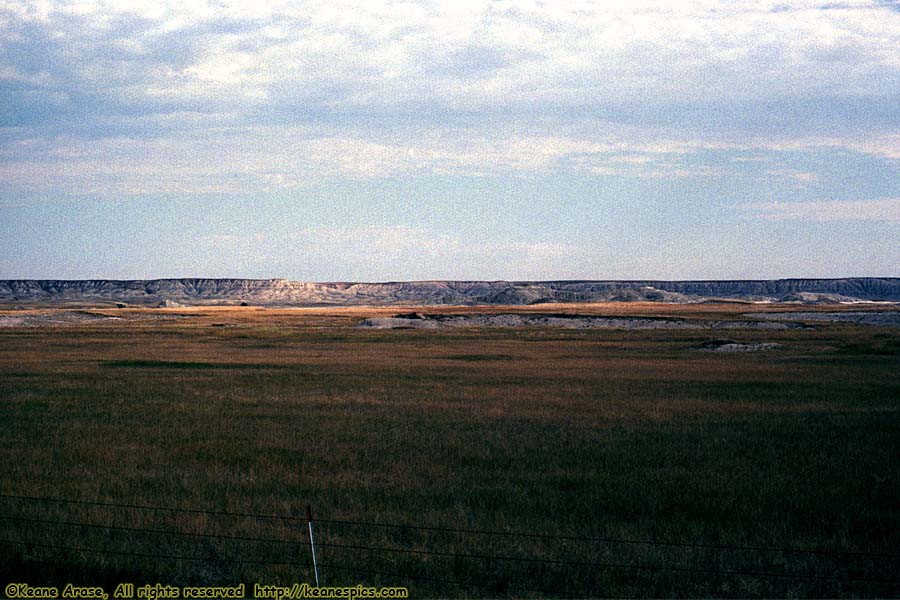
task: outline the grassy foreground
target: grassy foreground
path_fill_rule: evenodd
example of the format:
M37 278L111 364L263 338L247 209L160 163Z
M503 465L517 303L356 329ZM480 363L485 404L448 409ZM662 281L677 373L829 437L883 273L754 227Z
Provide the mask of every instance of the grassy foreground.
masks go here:
M0 583L113 585L118 582L192 584L312 582L304 507L313 506L321 572L328 585L406 585L414 597L600 596L877 597L900 596L900 334L898 330L831 324L801 330L765 331L364 330L352 327L365 314L394 314L394 310L207 309L105 311L130 319L60 327L0 328L0 579ZM747 307L614 305L581 309L600 314L735 318ZM743 342L777 342L784 347L771 352L720 354L696 349L702 342L723 337ZM107 504L196 509L209 512L172 512ZM9 495L103 503L79 504L13 498ZM219 512L297 517L293 520L226 515Z

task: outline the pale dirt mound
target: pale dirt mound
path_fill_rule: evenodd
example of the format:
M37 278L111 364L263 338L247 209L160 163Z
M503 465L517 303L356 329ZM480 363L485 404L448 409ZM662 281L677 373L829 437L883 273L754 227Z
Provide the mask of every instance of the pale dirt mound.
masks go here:
M166 315L154 314L128 314L120 316L109 315L84 311L59 311L57 312L28 312L20 314L0 314L0 328L25 327L59 327L140 321L163 319L165 320L190 318L190 315L170 314Z
M755 352L776 350L782 348L782 345L777 343L742 343L729 340L710 340L700 345L697 349L705 351L728 353Z
M886 327L900 327L900 311L848 311L846 312L782 312L760 313L748 313L743 316L781 322L786 321L817 321L846 323Z
M844 295L832 293L796 292L786 295L779 298L778 301L782 303L813 304L828 304L857 303L861 301L856 298Z
M157 308L181 308L186 306L185 304L169 299L164 299L157 304Z
M366 318L359 323L357 327L373 329L425 329L479 327L517 328L534 327L541 327L571 329L606 329L629 330L671 329L750 329L781 330L800 326L796 324L755 321L696 320L680 319L636 317L606 317L566 315L518 314L473 314L469 315L415 314L402 314L390 317Z
M100 322L107 322L124 321L123 317L113 316L79 311L77 312L67 312L44 314L40 313L19 315L0 315L0 327L25 327L58 326L89 324Z

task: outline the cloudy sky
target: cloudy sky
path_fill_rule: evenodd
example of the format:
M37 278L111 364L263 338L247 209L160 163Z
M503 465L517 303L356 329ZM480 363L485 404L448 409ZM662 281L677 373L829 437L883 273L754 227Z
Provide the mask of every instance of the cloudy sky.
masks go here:
M730 278L900 276L900 2L887 0L726 2L717 0L358 2L84 0L75 2L0 0L0 278L282 277L296 280Z

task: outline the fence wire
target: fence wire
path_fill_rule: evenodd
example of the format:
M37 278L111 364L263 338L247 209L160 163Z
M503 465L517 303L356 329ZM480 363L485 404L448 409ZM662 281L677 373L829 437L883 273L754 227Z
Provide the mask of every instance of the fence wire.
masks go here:
M505 531L334 519L316 519L318 551L327 553L320 565L327 584L335 582L335 573L424 584L437 588L451 586L465 591L465 595L522 595L576 597L602 596L612 581L624 582L621 589L643 590L646 582L626 580L638 576L737 580L747 578L766 581L784 580L830 586L824 590L846 594L849 585L875 585L868 593L851 587L851 595L894 595L900 592L900 554L833 549L721 544L581 536L525 531ZM172 562L209 563L219 570L203 574L211 581L248 574L248 567L279 567L288 569L279 577L310 578L309 537L297 524L307 522L306 516L283 515L7 494L0 496L15 505L0 511L3 535L0 545L17 551L24 564L77 563L89 555L128 560L124 568L150 563L157 574L164 574ZM228 518L233 522L226 532L209 530L189 531L182 528L118 524L109 511L130 511L141 515L140 521L155 520L154 514ZM752 563L762 568L734 568L728 556L740 552L768 556ZM97 507L102 515L89 518L56 518L55 512L87 509ZM240 529L263 530L280 522L280 535L241 535ZM650 562L634 551L611 550L616 545L652 549ZM706 566L684 565L684 560L697 559L696 552L702 552ZM702 594L703 584L672 582ZM503 551L505 542L513 540L517 552ZM788 562L799 562L806 570L788 569ZM554 547L567 555L547 555ZM299 534L286 537L284 527ZM434 538L451 534L452 540ZM733 584L722 584L724 589L734 589ZM610 556L630 559L610 561ZM403 534L391 537L391 530Z

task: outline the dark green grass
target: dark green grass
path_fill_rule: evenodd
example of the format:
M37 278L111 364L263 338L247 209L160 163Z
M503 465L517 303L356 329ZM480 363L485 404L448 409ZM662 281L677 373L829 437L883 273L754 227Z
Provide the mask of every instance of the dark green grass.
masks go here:
M175 361L151 360L133 359L131 360L112 360L102 361L101 365L105 367L130 368L171 369L189 369L194 370L201 369L261 369L282 368L276 365L229 363L203 362Z
M469 362L495 361L500 360L510 360L514 358L510 355L502 354L453 354L442 357L449 360Z
M323 332L299 327L254 335L251 327L210 330L179 325L157 331L43 329L41 335L0 332L0 422L9 423L0 444L3 493L301 517L310 503L319 518L684 544L806 548L898 554L900 543L900 364L894 355L871 351L892 341L876 330L846 327L794 332L728 332L737 342L777 341L786 347L777 353L713 355L692 349L711 337L701 332L415 331L365 332L337 327ZM827 581L825 577L897 579L898 559L481 535L322 523L317 528L321 560L327 583L405 584L415 596L530 596L591 595L784 597L897 596L899 584ZM123 570L139 581L233 583L310 581L304 523L0 499L0 515L202 533L297 540L292 546L0 520L1 537L53 545L208 559L191 561L0 546L16 572L36 583L73 577L86 581L115 580ZM568 565L465 557L474 554L623 566ZM441 552L457 556L388 552L371 547ZM802 573L806 580L745 573ZM427 578L471 582L466 585L439 584ZM239 564L241 559L293 565Z

